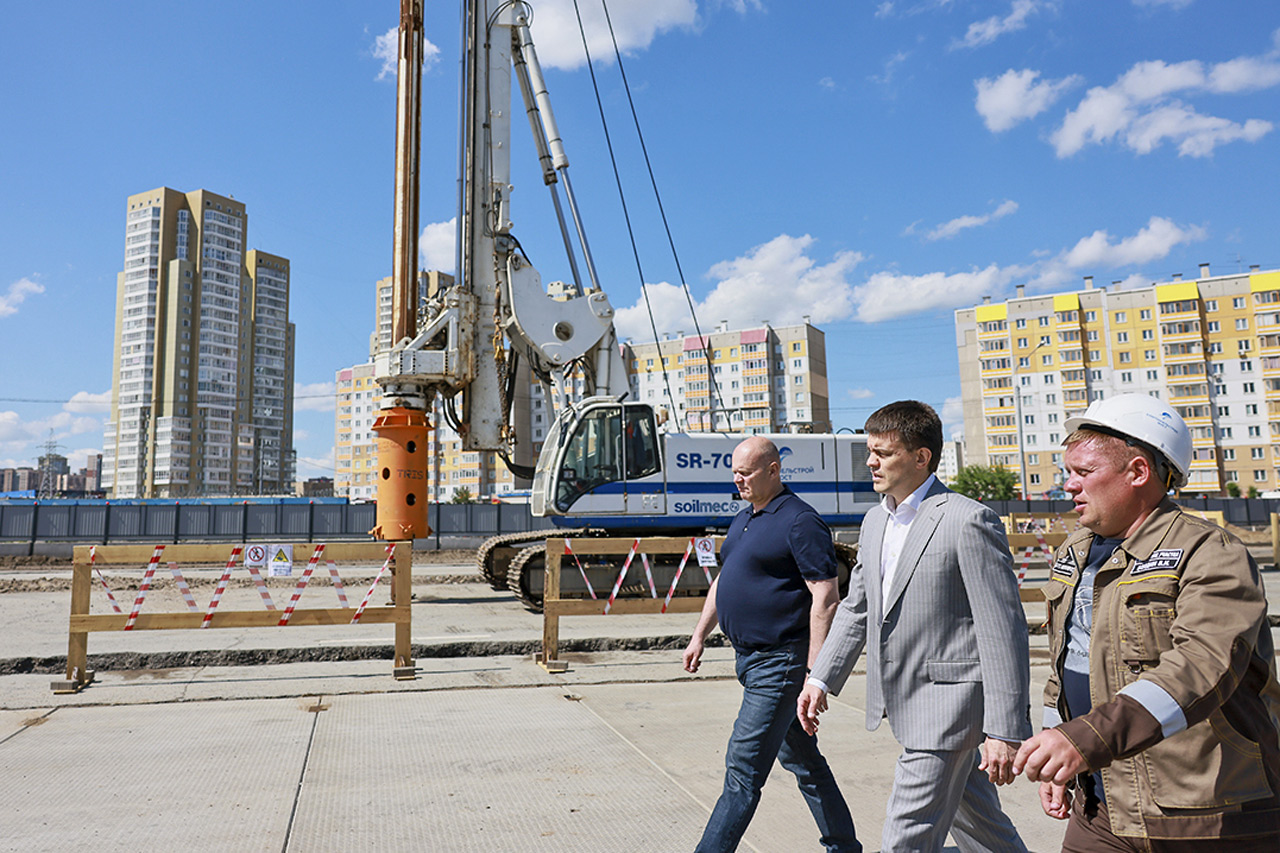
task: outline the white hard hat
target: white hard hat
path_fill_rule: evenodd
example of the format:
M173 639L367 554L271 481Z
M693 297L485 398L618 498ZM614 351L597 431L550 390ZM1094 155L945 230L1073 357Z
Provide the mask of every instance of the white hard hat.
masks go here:
M1064 424L1068 433L1080 428L1090 429L1128 439L1132 439L1147 449L1157 452L1157 462L1166 462L1172 469L1173 478L1169 486L1178 487L1186 483L1192 454L1192 439L1185 422L1174 410L1158 399L1148 395L1132 393L1094 401L1082 415L1068 418Z

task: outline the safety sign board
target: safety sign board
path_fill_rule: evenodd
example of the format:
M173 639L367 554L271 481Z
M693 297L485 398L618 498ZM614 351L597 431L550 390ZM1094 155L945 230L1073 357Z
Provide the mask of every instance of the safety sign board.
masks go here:
M263 545L250 545L245 548L244 555L244 563L246 567L252 566L261 568L267 566L267 548Z
M269 577L291 577L293 561L291 544L271 544L269 548Z
M717 560L715 550L715 546L713 538L707 537L695 539L695 548L699 566L704 567L713 567L717 566Z

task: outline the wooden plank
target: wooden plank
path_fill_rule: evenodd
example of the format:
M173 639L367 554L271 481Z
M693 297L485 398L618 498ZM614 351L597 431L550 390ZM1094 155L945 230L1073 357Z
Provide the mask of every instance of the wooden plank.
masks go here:
M223 543L181 544L162 543L97 546L96 565L125 565L133 563L143 566L148 562L158 545L164 545L163 560L181 564L202 563L225 565L234 547L244 548L246 543L224 542ZM354 561L380 563L385 560L386 543L374 542L325 542L325 558L340 562ZM294 542L271 540L267 542L255 542L246 544L292 544L295 563L306 563L320 542ZM75 562L89 564L89 546L75 546L73 553ZM397 543L397 560L399 550L411 548L407 543ZM243 556L236 564L242 564Z
M132 630L155 630L200 629L205 614L199 612L175 611L139 615ZM214 612L209 628L278 627L283 611L219 611ZM355 608L325 608L321 609L298 609L293 612L287 627L350 624ZM71 632L122 631L128 618L128 614L93 614L89 615L73 615L70 620ZM410 624L411 614L409 606L376 607L370 606L362 614L360 624Z
M579 556L592 555L624 555L629 554L636 538L617 537L607 538L569 538L568 540L572 551ZM689 537L640 537L641 541L638 551L649 554L672 553L683 555L689 541ZM564 536L547 539L549 553L559 550L563 551ZM713 537L718 552L723 541L723 537Z
M558 616L603 616L604 602L587 599L559 600L553 601L544 599L544 617L548 612ZM664 598L616 598L609 615L661 614ZM705 602L705 596L679 596L673 598L667 610L667 614L678 613L696 613L701 611Z

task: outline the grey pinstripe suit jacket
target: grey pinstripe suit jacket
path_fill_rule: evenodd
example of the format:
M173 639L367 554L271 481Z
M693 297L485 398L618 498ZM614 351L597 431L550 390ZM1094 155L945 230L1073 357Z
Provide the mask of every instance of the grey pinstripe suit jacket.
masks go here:
M867 514L862 527L858 562L812 673L838 694L865 646L867 650L867 730L875 730L886 713L896 738L905 748L920 750L958 750L976 747L986 735L1017 741L1031 736L1030 714L1028 634L1003 525L990 509L935 482L929 490L909 530L891 586L887 606L882 606L880 552L888 515L880 505Z

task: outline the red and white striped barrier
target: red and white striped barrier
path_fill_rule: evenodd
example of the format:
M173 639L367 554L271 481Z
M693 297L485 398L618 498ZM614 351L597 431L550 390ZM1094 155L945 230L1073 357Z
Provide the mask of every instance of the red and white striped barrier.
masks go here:
M665 599L661 612L665 613L670 603L679 580L688 561L694 550L694 540L691 536L688 546L678 567ZM709 575L708 571L708 581L710 584Z
M317 545L307 566L295 589L293 594L278 624L280 626L286 626L307 584L325 549L325 545L322 543Z
M343 583L334 562L331 558L327 563L331 579L331 582L336 591L341 608L349 608L349 604Z
M646 577L651 593L651 598L656 598L656 591L650 566L647 556L647 554L642 552L640 555L642 560L642 564L644 568Z
M564 541L564 553L573 557L582 578L590 596L594 600L599 600L577 555L573 552L570 546L570 541L567 537Z
M151 583L155 570L164 550L164 545L157 545L145 573L136 598L123 630L132 630L141 610Z
M370 601L381 578L390 565L393 558L395 547L394 543L386 545L386 557L385 561L352 618L351 624L358 623L363 613Z
M1017 574L1017 584L1020 589L1023 584L1034 549L1029 546L1024 550L1024 555L1023 560Z
M638 538L634 540L633 545L613 587L603 612L607 616L629 569L629 567L637 552L641 540Z
M242 551L242 546L234 546L223 573L219 580L208 608L202 621L201 628L207 628L220 601L233 569Z
M186 580L175 562L170 562L168 565L171 573L189 609L194 612L199 610Z
M267 610L276 610L275 606L265 583L257 566L247 565L246 567L253 579L258 592L265 605Z
M101 571L94 565L96 558L96 545L90 545L90 567L94 569L113 609L117 613L123 613L122 609L117 602Z

